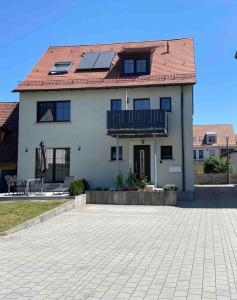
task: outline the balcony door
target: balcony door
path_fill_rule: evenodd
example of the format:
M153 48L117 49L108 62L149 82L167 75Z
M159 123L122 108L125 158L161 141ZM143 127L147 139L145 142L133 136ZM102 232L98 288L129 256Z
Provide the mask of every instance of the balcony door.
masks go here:
M137 177L138 178L147 177L148 181L152 180L151 179L150 159L150 145L134 145L134 173L136 173Z

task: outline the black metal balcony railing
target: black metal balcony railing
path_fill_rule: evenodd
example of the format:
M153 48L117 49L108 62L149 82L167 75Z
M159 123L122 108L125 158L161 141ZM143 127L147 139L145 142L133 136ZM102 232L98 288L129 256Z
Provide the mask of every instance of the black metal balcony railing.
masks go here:
M124 135L124 136L129 135L150 135L154 134L166 136L167 134L167 115L164 110L156 109L152 109L148 110L131 110L111 111L107 111L107 124L108 134L113 136L117 134Z

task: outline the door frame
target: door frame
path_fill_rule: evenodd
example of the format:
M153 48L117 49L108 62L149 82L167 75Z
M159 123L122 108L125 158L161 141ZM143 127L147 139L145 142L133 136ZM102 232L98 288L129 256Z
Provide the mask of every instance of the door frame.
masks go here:
M131 141L129 141L129 170L132 170L133 173L134 167L134 146L137 145L139 146L148 145L150 146L150 173L151 182L154 182L154 141L152 140L148 140L144 139L144 143L141 142L141 139L137 140Z

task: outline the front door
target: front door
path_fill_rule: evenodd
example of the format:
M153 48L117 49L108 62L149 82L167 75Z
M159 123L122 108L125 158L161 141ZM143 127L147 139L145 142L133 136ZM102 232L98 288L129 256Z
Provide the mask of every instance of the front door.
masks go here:
M150 145L135 145L134 148L134 173L136 173L137 177L138 178L147 177L148 181L150 181Z

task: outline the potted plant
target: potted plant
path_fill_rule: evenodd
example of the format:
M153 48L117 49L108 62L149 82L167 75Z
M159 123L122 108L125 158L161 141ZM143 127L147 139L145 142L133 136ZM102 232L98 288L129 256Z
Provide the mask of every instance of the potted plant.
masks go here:
M177 204L177 195L176 191L178 190L177 186L173 184L168 184L163 187L164 193L164 205L171 205L176 206Z

